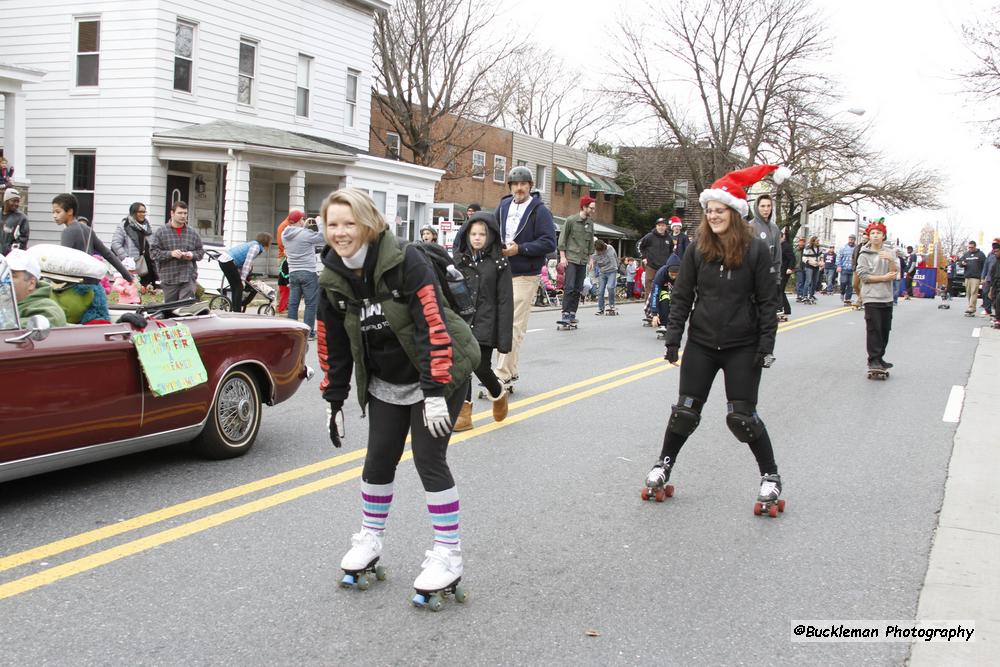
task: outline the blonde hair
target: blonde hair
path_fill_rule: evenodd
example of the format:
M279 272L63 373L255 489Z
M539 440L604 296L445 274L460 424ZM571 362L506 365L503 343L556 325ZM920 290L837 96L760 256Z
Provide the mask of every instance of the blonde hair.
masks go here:
M351 209L351 216L361 230L361 235L363 243L371 243L388 227L381 213L377 208L374 202L366 192L353 188L342 188L329 194L323 202L320 210L324 234L326 234L328 208L333 204L345 204Z

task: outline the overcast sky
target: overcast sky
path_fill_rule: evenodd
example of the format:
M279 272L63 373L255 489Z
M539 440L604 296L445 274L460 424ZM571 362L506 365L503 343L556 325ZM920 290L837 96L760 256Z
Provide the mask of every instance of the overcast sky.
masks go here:
M937 211L915 210L886 217L892 235L914 244L921 226L956 215L975 240L981 232L988 249L991 238L1000 236L1000 207L986 196L1000 191L1000 151L989 145L980 127L975 124L977 106L962 93L954 74L972 61L961 37L960 26L977 16L983 16L992 4L989 0L814 0L814 4L826 16L833 47L829 69L839 79L844 108L859 107L866 109L864 120L873 123L872 142L896 163L919 163L934 167L942 173L942 202L947 208ZM537 26L535 39L563 55L567 60L585 63L589 77L608 69L607 55L615 44L607 36L618 15L641 12L647 3L643 0L608 1L604 0L505 0L504 5L518 15L517 24ZM625 137L638 143L649 139L644 129L638 136ZM871 208L865 213L880 215L885 213Z

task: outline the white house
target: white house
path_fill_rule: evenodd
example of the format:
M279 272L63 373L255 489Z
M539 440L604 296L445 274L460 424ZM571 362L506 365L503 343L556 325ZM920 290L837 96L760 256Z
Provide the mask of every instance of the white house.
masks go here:
M80 199L80 214L91 218L106 243L134 200L144 202L154 226L165 222L171 201L188 201L191 219L207 243L233 245L264 231L273 232L292 207L315 214L327 193L343 185L368 190L389 220L399 218L415 227L426 223L440 171L368 155L374 13L390 9L392 0L302 0L286 5L237 0L67 0L25 5L0 22L0 62L47 73L41 80L23 84L25 145L22 176L30 179L32 242L56 242L59 232L51 220L48 202L59 192L71 191ZM266 269L277 268L272 248Z

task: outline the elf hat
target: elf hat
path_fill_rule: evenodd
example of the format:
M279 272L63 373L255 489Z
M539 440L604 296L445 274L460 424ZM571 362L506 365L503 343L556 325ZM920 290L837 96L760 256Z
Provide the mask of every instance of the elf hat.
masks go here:
M887 231L886 226L884 223L884 218L878 218L878 219L871 221L867 227L866 226L865 235L870 234L870 231L877 230L882 232L883 236L887 236Z
M757 165L728 173L714 182L711 187L703 191L699 197L699 201L704 209L709 201L718 201L736 210L744 217L748 216L749 209L747 198L746 189L758 182L770 173L774 172L774 182L781 185L792 173L786 166L766 165Z

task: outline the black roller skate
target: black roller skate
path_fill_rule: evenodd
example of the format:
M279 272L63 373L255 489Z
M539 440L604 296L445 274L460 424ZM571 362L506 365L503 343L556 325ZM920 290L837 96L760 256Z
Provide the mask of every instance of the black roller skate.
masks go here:
M665 498L672 497L674 493L674 489L673 485L667 484L672 467L668 457L661 461L658 461L648 473L645 481L645 485L641 491L641 498L645 501L653 499L657 502L663 502Z
M772 518L776 518L779 512L784 512L786 500L779 498L782 488L780 475L777 473L771 473L762 476L758 498L754 506L754 514L759 516L765 513Z

